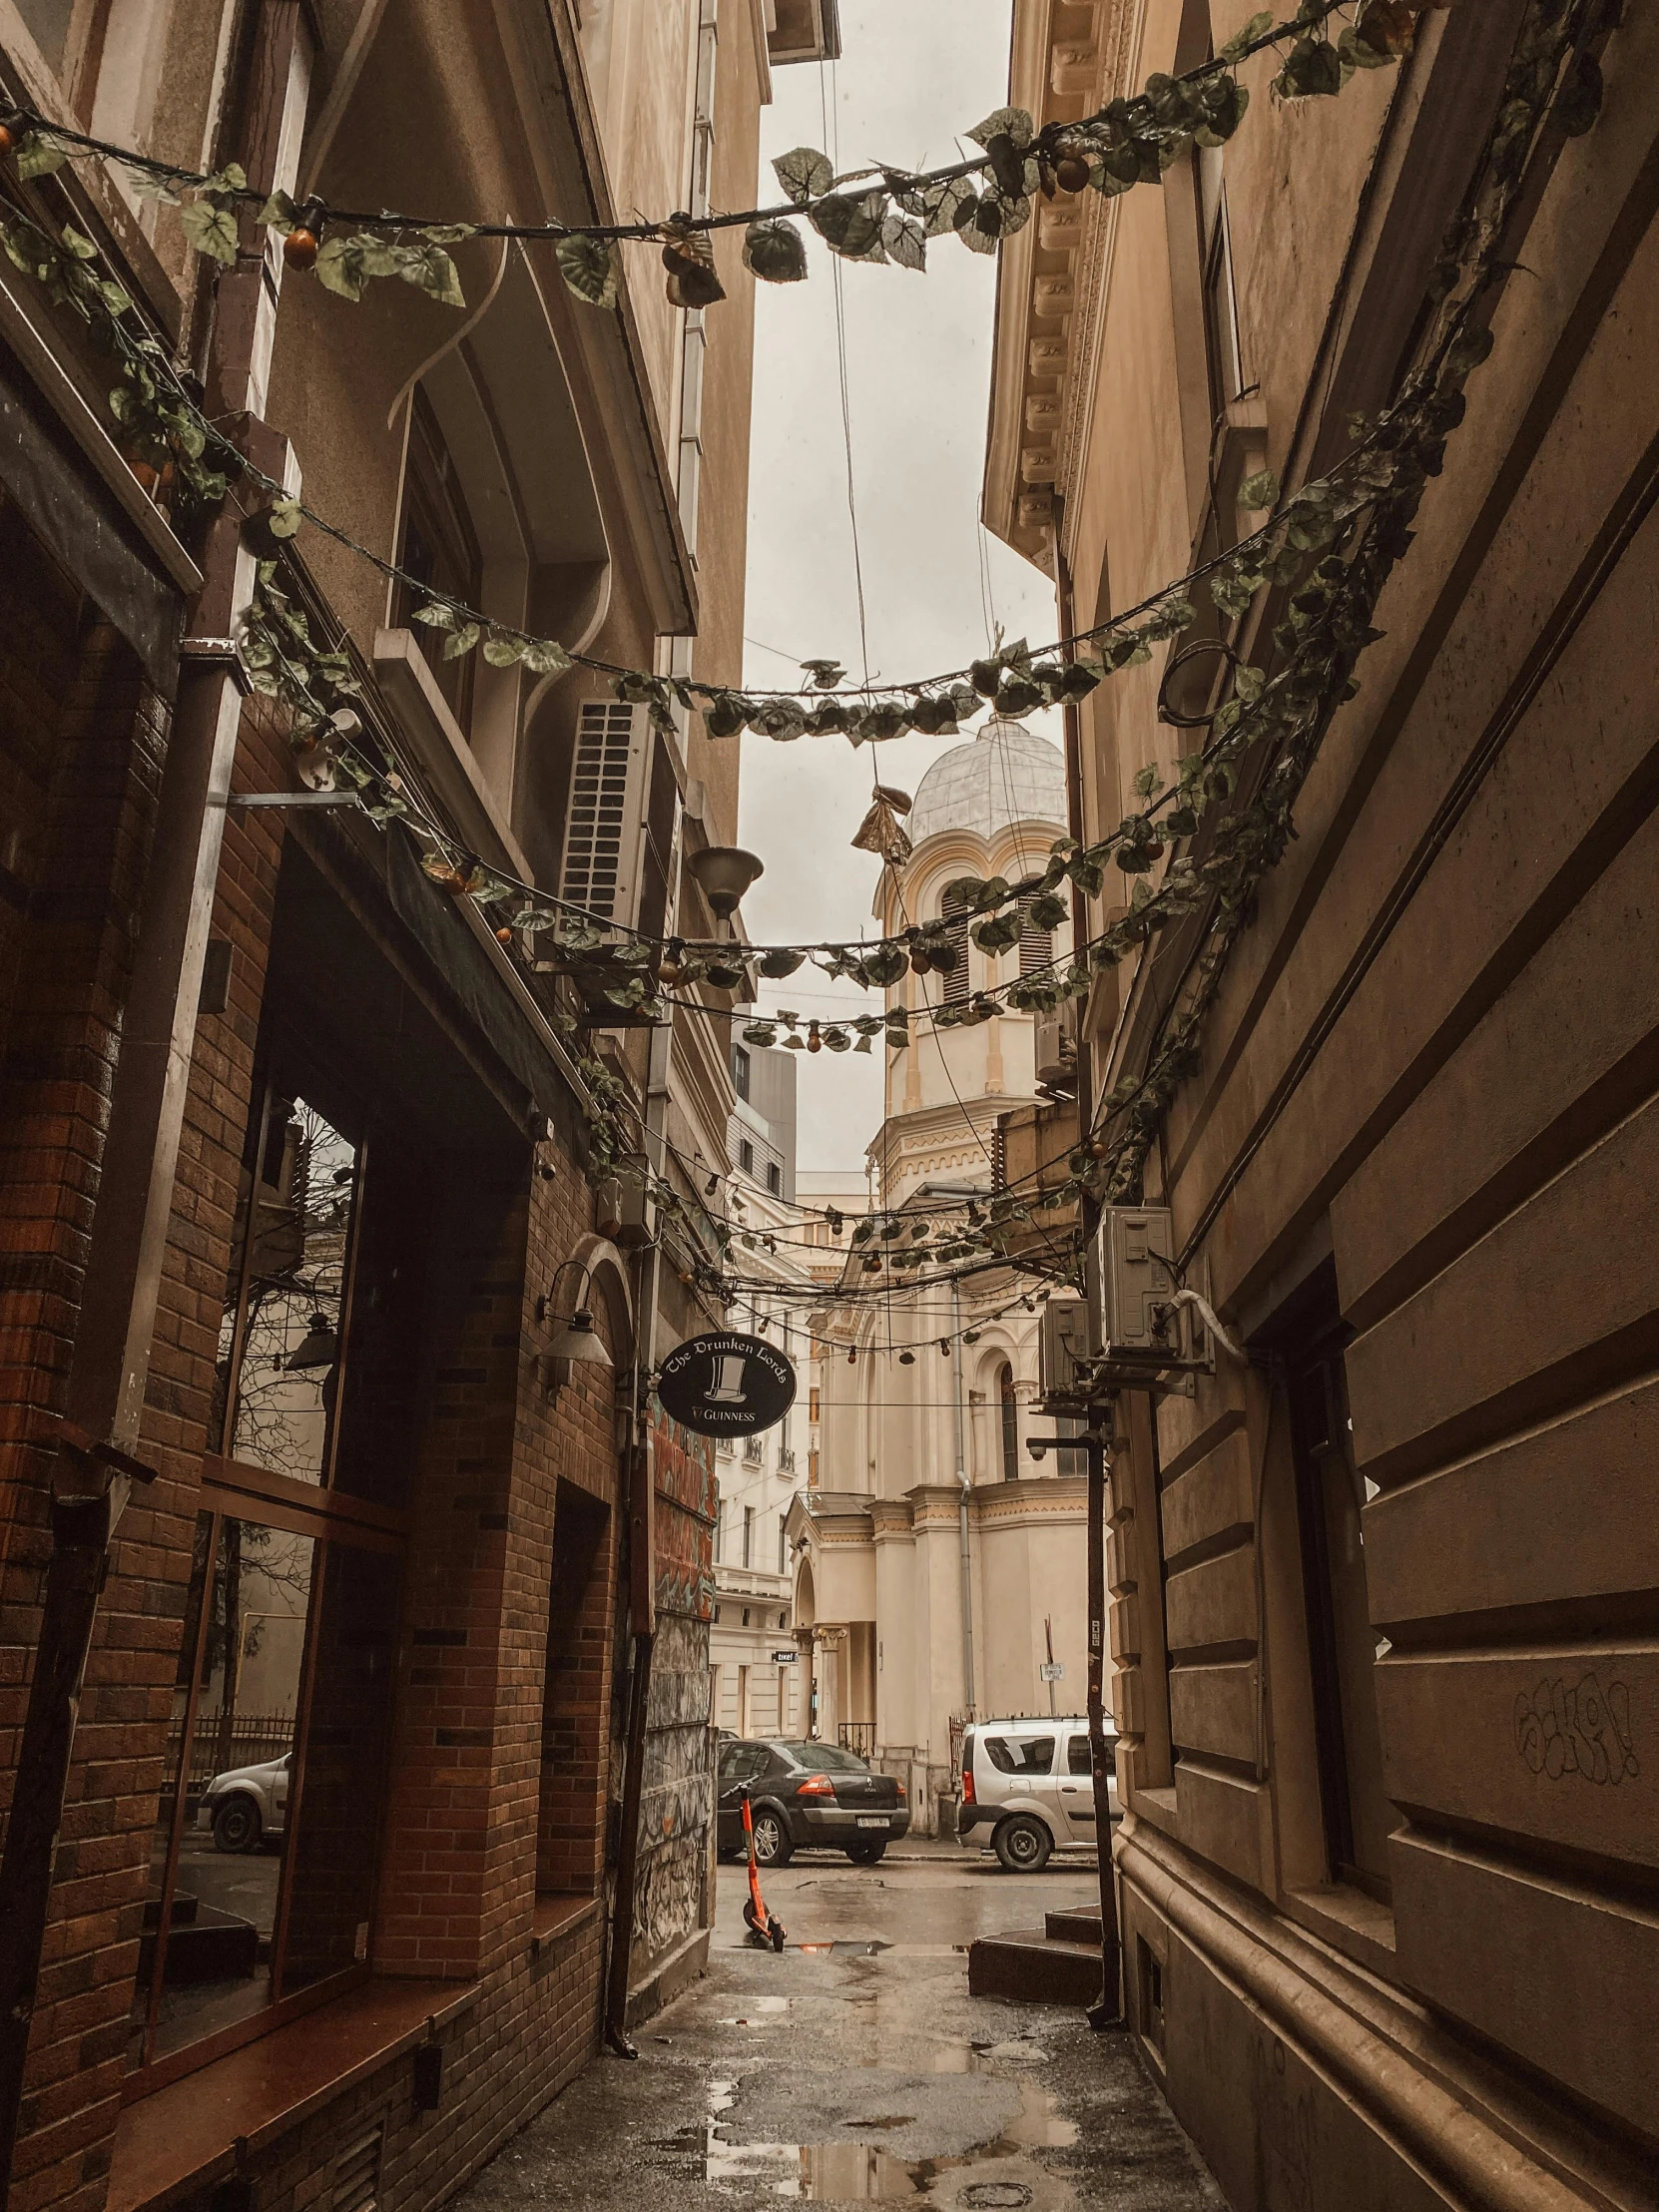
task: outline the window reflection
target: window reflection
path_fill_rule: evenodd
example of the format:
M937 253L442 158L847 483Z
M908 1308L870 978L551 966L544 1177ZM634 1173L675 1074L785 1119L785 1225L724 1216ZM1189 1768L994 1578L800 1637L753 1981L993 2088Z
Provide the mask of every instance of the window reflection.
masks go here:
M247 1521L224 1518L203 1515L197 1526L197 1568L175 1701L177 1741L171 1750L172 1787L162 1793L137 1990L139 2006L152 2015L151 2058L234 2024L269 2004L315 1548L314 1539ZM210 1545L214 1565L205 1620L202 1601Z
M357 1148L304 1099L272 1095L239 1218L238 1257L221 1333L220 1367L231 1407L224 1447L228 1457L309 1484L325 1481L338 1383L350 1243L359 1165Z

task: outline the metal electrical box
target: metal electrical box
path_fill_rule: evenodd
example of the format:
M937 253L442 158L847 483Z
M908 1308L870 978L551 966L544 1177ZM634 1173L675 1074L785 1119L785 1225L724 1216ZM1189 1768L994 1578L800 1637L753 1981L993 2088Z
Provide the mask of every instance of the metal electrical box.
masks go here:
M1169 1208L1109 1208L1101 1218L1098 1241L1103 1351L1106 1359L1167 1359L1178 1352L1179 1339L1173 1302L1179 1283L1174 1266L1173 1225Z

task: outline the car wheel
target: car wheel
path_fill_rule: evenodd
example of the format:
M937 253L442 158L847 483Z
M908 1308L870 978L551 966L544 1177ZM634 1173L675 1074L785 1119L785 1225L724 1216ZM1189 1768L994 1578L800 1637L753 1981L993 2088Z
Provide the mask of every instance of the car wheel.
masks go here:
M259 1807L250 1796L236 1794L217 1810L214 1817L213 1830L217 1850L227 1854L243 1854L256 1850L262 1838L262 1822Z
M1018 1815L1005 1820L995 1831L992 1841L997 1857L1006 1870L1015 1873L1038 1873L1046 1864L1052 1851L1052 1840L1046 1826L1030 1815Z
M793 1855L794 1846L786 1825L779 1814L770 1810L763 1810L753 1815L753 1833L756 1860L760 1866L782 1868L788 1865Z
M871 1843L846 1846L846 1856L855 1865L875 1865L881 1861L887 1848L886 1841Z

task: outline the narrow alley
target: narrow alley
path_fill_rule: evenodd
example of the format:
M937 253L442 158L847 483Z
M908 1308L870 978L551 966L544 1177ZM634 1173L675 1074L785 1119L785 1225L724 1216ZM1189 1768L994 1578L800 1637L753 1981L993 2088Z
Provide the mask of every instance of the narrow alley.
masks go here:
M497 2156L457 2202L457 2212L526 2212L549 2205L671 2212L799 2198L834 2205L899 2200L955 2212L1004 2206L1038 2212L1195 2212L1223 2203L1122 2030L1091 2033L1080 2010L969 1997L965 1948L974 1937L1093 1900L1093 1867L1081 1861L1038 1878L1006 1877L992 1860L917 1853L877 1870L849 1869L828 1856L767 1876L766 1900L789 1930L783 1956L753 1946L742 1922L743 1868L723 1865L708 1974L638 2032L639 2062L602 2057Z

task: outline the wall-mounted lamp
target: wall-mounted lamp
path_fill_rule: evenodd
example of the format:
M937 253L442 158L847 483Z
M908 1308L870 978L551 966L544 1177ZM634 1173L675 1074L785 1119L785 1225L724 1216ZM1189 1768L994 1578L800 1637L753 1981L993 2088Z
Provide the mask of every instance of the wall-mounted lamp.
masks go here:
M614 1364L597 1331L592 1309L576 1303L567 1318L554 1318L554 1334L547 1352L539 1357L535 1365L550 1401L571 1379L574 1369L583 1365L610 1369ZM565 1269L574 1266L581 1272L577 1298L585 1295L592 1271L581 1261L567 1260L556 1273L548 1295L538 1303L538 1319L547 1320L554 1309L558 1281Z
M297 1348L283 1362L284 1371L292 1373L333 1367L338 1357L338 1340L336 1332L326 1315L320 1312L312 1312L306 1334Z

